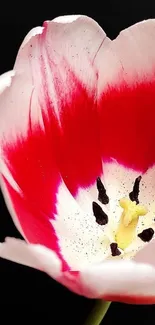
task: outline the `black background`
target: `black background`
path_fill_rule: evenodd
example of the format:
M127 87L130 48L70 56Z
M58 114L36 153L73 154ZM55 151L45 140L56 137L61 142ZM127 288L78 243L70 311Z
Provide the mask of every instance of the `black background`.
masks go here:
M108 0L97 2L80 4L73 1L69 4L60 1L54 2L45 0L39 3L32 1L30 3L26 2L14 3L5 2L1 5L0 14L0 73L12 69L18 49L23 39L31 28L42 24L44 20L49 20L61 15L70 14L85 14L95 19L103 28L110 38L115 38L121 30L141 20L151 18L155 18L155 4L152 0L143 2L139 1L128 2L124 1ZM0 324L7 323L9 317L11 317L11 322L21 322L26 321L37 324L39 320L44 324L61 324L66 322L66 324L79 325L83 323L88 313L92 306L93 301L75 295L54 281L43 273L6 261L0 259ZM103 322L106 325L119 323L121 325L129 321L140 324L154 323L155 313L155 306L138 306L113 303L110 308ZM1 195L0 196L0 241L4 240L5 236L10 236L21 237L13 224Z

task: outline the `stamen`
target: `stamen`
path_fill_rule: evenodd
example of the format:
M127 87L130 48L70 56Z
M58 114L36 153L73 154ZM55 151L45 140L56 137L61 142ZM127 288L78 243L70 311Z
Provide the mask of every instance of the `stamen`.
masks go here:
M97 181L97 188L99 193L98 195L98 199L102 204L106 204L105 205L109 203L109 198L106 193L106 190L100 178L98 176Z
M135 201L133 202L132 203L129 199L123 198L119 201L121 207L122 207L124 211L123 212L122 214L124 226L126 226L126 227L134 220L138 220L138 217L146 215L148 211L145 206L139 205L139 204L137 205Z
M138 236L141 240L145 242L149 242L153 237L154 233L154 230L151 228L149 228L142 231L142 232L138 234Z
M139 188L140 182L142 178L142 176L140 176L136 178L133 188L133 190L130 194L129 192L129 197L131 201L135 201L137 205L138 204L139 204L138 196L139 194Z
M148 211L144 206L138 205L130 200L125 198L122 198L119 203L123 210L118 227L115 238L119 248L124 249L128 247L129 246L136 235L136 229L138 222L140 216L142 216L146 215Z
M118 248L118 244L116 243L111 243L110 245L112 256L117 256L121 255L121 253L119 249Z
M96 219L96 222L100 225L106 225L108 222L108 217L107 215L102 209L96 202L93 202L92 205L93 212Z

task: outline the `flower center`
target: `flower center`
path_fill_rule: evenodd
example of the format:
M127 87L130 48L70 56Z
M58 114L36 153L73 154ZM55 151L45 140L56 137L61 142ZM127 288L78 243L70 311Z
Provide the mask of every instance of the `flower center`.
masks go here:
M145 207L141 205L135 203L137 202L131 200L127 198L122 198L119 202L119 203L123 210L120 220L118 228L116 232L115 238L116 242L117 243L119 248L123 249L123 250L129 246L133 240L135 236L137 224L138 224L139 217L142 216L146 215L148 211L146 207Z

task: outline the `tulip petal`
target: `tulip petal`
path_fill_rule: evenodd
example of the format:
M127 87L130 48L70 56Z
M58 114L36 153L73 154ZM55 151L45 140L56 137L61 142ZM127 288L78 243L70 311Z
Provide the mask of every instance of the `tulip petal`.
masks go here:
M37 244L29 244L22 240L9 237L2 243L0 243L0 258L6 259L19 264L36 269L47 274L51 277L67 287L69 289L77 293L78 294L82 294L81 287L77 276L78 272L69 273L67 272L62 272L62 261L58 257L56 253L50 249L44 246Z
M46 273L72 291L88 298L93 298L137 304L155 304L155 268L149 265L128 261L130 262L106 262L95 265L88 268L84 267L79 271L71 271L61 272L61 262L55 253L45 247L40 245L28 244L22 240L7 237L5 242L0 244L0 257L18 263L37 269Z
M97 126L94 122L97 117L95 109L97 75L92 66L92 62L101 44L106 37L105 33L101 29L92 19L83 16L71 18L67 21L59 19L44 24L44 28L36 28L29 33L20 48L14 68L15 75L10 86L0 97L1 114L0 125L1 155L1 183L6 202L14 219L18 219L18 227L25 239L32 243L39 243L55 251L63 261L61 245L61 237L64 242L68 234L70 213L66 211L66 207L72 206L73 220L79 213L78 232L74 238L75 229L73 228L72 242L79 242L81 231L85 223L77 204L71 204L75 199L71 197L76 193L80 185L85 186L92 183L101 172L102 168L101 157L97 144L98 140ZM57 225L53 222L58 218L58 210L60 211L59 222L63 213L68 222L68 226L64 225L64 220ZM93 247L92 241L94 221L92 227L87 214L86 218L90 224L89 241ZM91 132L85 132L87 123ZM61 192L66 193L64 202ZM69 267L64 259L64 267ZM71 261L73 255L69 253ZM92 160L92 150L94 154ZM95 230L98 234L99 230Z
M149 264L153 266L155 266L155 256L154 252L155 248L155 239L153 239L150 243L146 243L144 247L137 253L134 259L136 262L140 263L144 263Z
M83 295L92 298L104 299L106 300L115 301L138 304L155 304L155 268L151 266L140 263L121 261L115 262L111 262L105 262L99 265L92 266L91 268L87 268L83 269L79 272L79 281L83 290Z
M11 238L6 238L5 242L0 244L0 257L23 265L37 269L41 271L44 271L49 274L49 275L55 279L59 276L61 275L61 262L56 253L43 246L39 245L28 244L24 241L19 239Z
M126 29L120 33L118 37L105 48L103 43L97 55L95 62L97 66L100 70L98 84L98 105L100 130L101 148L104 161L110 161L113 159L127 167L139 171L144 172L155 163L155 153L154 149L155 130L154 126L155 114L154 106L155 96L155 51L154 42L155 20L148 20L136 24Z

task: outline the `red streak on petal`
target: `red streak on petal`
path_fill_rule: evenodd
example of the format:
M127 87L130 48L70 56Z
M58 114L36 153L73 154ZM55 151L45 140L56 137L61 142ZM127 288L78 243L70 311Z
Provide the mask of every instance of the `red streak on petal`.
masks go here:
M56 153L59 169L66 184L71 193L75 196L79 188L83 187L84 188L89 186L95 182L97 177L102 173L102 171L100 144L98 116L96 106L95 91L90 93L88 91L69 68L66 62L62 62L68 70L66 84L69 84L72 90L70 97L65 100L67 101L62 100L60 117L61 129L60 142ZM57 78L55 78L56 82L55 85L57 93L61 99L61 88Z
M112 301L121 302L129 304L155 304L155 296L145 296L127 295L121 295L117 294L119 295L104 295L103 297L99 297L99 299L104 299L106 301Z
M71 193L75 196L79 188L83 187L84 188L89 186L95 182L97 177L102 173L101 153L100 148L99 125L98 118L95 85L93 91L88 92L85 86L79 81L77 77L71 69L67 61L63 58L59 68L51 59L52 55L48 53L48 48L46 48L46 52L50 68L52 72L54 88L55 88L56 99L59 107L59 130L59 134L55 140L55 155L57 162L58 168L65 183ZM49 122L52 110L50 96L48 89L48 83L46 73L46 67L43 55L40 57L41 63L41 68L43 79L44 94L46 99L46 117L44 114L44 124L50 133L51 126ZM64 86L64 81L61 76L60 69L62 70L66 78Z
M109 87L107 91L103 93L102 97L99 103L100 131L102 150L102 154L105 160L110 160L111 157L115 159L120 163L137 170L144 171L155 163L155 152L154 148L155 138L155 80L149 81L144 81L138 84L134 83L131 87L122 82L120 86Z
M8 166L21 191L21 195L15 191L5 179L4 179L17 216L27 240L31 243L39 243L55 251L62 260L62 266L63 270L68 269L68 266L61 254L56 234L50 220L55 218L56 210L56 195L61 179L55 163L52 143L52 139L49 139L46 134L41 130L39 126L32 129L32 125L29 129L28 136L25 138L20 136L14 144L7 144L4 149L5 154L8 160ZM53 125L52 129L53 137L56 132L56 126L53 119Z
M100 174L102 169L100 156L98 130L97 116L96 107L94 101L94 96L88 95L87 91L74 75L70 72L68 76L70 82L74 84L74 88L71 93L69 100L60 101L61 105L60 123L58 123L52 102L49 97L47 85L44 82L44 107L42 110L42 116L44 123L45 133L38 124L34 124L31 118L31 114L29 114L29 123L27 137L18 136L17 141L12 144L8 142L3 149L8 162L8 167L13 177L21 190L22 196L16 193L6 181L6 184L14 206L15 211L27 240L32 243L39 243L48 247L56 251L61 258L63 263L63 269L67 268L66 262L63 260L56 235L50 220L55 218L57 201L56 196L60 182L62 177L67 186L73 195L75 195L79 187L87 186L94 182Z
M61 136L60 149L57 153L59 167L63 178L67 186L74 196L78 190L78 188L82 187L84 188L94 183L96 179L102 172L100 145L99 135L98 128L98 118L95 105L93 96L89 96L87 92L81 84L77 82L76 84L76 88L72 96L71 101L67 105L62 108L61 118L62 132Z

